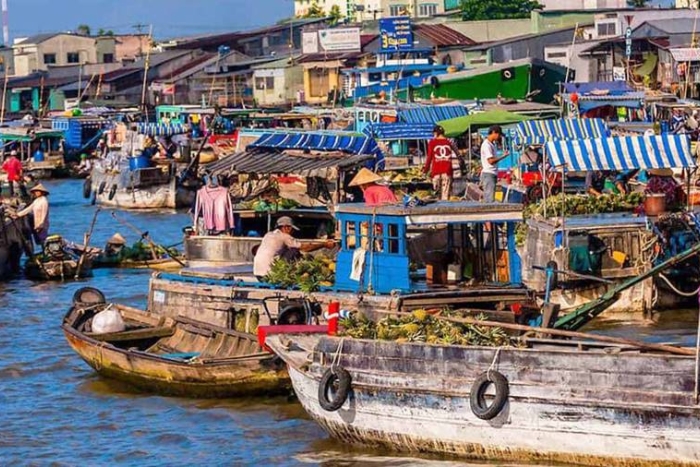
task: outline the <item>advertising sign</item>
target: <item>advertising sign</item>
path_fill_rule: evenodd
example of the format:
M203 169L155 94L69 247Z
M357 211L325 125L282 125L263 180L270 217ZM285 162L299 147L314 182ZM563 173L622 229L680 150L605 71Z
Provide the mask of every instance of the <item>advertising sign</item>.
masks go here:
M313 54L325 52L358 51L361 49L360 28L335 28L311 32L304 32L302 36L302 52L305 54Z
M675 48L670 50L671 54L673 58L676 62L687 62L700 61L700 49L696 48Z
M380 35L380 51L384 52L388 52L405 50L409 50L413 49L413 35L411 21L409 17L393 17L380 19L379 23Z
M315 54L319 52L318 31L312 32L304 32L302 35L302 54Z

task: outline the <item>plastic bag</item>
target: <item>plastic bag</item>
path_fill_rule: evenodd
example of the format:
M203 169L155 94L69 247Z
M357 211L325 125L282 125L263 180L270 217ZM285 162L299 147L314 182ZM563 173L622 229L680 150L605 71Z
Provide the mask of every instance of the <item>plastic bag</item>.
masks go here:
M126 327L124 320L118 310L117 310L110 307L95 315L92 321L92 332L96 334L100 334L120 332L124 331Z

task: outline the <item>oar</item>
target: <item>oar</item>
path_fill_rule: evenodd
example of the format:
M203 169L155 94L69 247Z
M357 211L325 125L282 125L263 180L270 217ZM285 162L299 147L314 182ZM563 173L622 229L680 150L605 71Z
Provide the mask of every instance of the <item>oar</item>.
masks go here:
M139 235L148 242L151 248L160 248L165 251L166 255L175 261L181 266L186 267L185 263L178 258L174 256L170 253L169 249L160 245L155 243L149 236L148 232L144 232L140 230L132 224L125 220L119 218L116 214L116 212L112 211L111 216L118 222L123 225L127 227Z
M84 236L83 250L79 259L74 278L78 279L84 263L85 258L87 255L89 244L96 222L99 213L101 208L98 206L95 211L90 227L88 231Z

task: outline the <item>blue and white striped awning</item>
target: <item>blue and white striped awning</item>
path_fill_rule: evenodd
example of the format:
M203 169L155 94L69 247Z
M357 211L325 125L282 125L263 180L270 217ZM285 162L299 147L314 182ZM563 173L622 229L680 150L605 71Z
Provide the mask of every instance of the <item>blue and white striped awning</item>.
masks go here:
M317 132L300 132L298 133L265 133L257 140L248 146L252 148L269 148L282 150L291 149L317 151L343 151L354 154L368 154L379 155L381 151L373 138L364 135L344 133L336 134Z
M608 135L608 130L604 120L593 118L588 119L565 119L543 120L530 120L519 123L516 128L517 133L516 144L531 145L543 144L549 141L571 139L586 139L603 138Z
M423 123L435 124L441 121L468 115L468 110L463 105L446 105L442 106L418 106L399 110L398 117L399 122L416 124Z
M553 166L557 167L564 166L569 170L578 171L621 170L663 168L691 168L696 166L691 154L688 136L667 134L658 136L638 136L572 140L549 141L546 145L546 154Z
M177 123L172 124L152 123L137 123L137 130L138 133L150 136L171 136L177 134L189 133L190 129L189 125Z
M378 140L390 141L399 140L428 140L433 138L433 131L434 125L430 123L413 124L401 123L373 123L365 127L363 131L366 135L371 136Z

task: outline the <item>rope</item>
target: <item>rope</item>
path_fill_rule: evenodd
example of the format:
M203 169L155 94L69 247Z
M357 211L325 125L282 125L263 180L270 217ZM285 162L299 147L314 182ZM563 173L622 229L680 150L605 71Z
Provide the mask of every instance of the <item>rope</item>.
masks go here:
M490 382L491 378L491 371L492 371L496 370L497 366L498 358L499 360L500 353L503 347L498 347L495 353L494 357L490 366L487 371L487 378Z
M697 296L700 291L700 287L692 292L684 292L675 287L667 277L663 273L659 273L658 277L662 279L671 290L677 294L683 297L692 297Z
M333 360L331 364L331 370L333 374L335 374L335 370L338 366L339 361L342 354L342 350L345 338L343 337L340 341L335 353L334 356Z
M369 227L368 238L368 242L370 258L369 269L369 278L367 290L369 294L373 293L373 269L374 265L375 237L375 228L377 212L376 211L376 207L374 207L373 210L371 223Z

